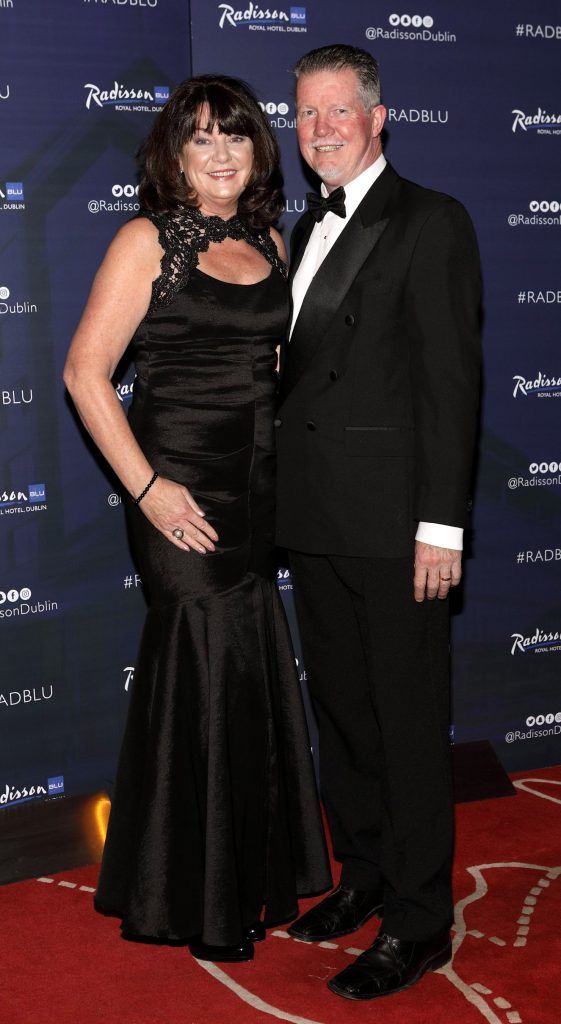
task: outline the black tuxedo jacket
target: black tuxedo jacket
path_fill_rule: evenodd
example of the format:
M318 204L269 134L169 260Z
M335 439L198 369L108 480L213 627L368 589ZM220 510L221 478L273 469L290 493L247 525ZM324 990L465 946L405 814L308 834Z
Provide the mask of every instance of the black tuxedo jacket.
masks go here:
M310 553L376 557L409 555L418 520L460 526L465 525L478 405L480 366L479 318L480 270L476 237L466 210L452 198L404 180L388 164L360 205L317 272L306 295L282 362L280 405L275 423L278 455L277 540L282 546ZM298 268L315 222L306 212L293 230L291 279Z

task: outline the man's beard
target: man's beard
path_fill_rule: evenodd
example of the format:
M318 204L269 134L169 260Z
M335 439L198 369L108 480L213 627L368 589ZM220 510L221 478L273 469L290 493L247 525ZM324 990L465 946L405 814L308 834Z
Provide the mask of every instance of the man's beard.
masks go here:
M317 172L322 181L330 180L334 177L336 177L339 172L338 168L333 167Z

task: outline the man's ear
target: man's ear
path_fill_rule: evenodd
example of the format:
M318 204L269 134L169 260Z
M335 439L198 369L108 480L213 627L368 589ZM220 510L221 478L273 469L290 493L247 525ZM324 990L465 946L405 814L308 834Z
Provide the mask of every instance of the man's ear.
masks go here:
M387 114L387 109L382 104L378 104L373 108L371 116L372 124L372 133L374 138L378 137L381 133L384 125Z

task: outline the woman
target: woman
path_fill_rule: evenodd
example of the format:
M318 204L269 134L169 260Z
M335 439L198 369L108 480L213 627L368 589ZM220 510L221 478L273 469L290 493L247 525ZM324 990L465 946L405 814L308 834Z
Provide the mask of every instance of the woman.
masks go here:
M97 909L120 915L125 935L189 941L194 956L217 961L249 960L266 926L295 916L298 894L321 890L331 884L290 638L273 578L273 411L276 350L285 332L288 310L284 246L272 225L281 208L278 150L267 121L245 84L226 77L202 76L180 84L157 119L144 148L140 200L144 212L118 232L100 268L68 356L64 378L85 425L127 490L126 510L131 539L150 600L123 744L96 902ZM132 336L137 375L128 423L111 384L112 375Z

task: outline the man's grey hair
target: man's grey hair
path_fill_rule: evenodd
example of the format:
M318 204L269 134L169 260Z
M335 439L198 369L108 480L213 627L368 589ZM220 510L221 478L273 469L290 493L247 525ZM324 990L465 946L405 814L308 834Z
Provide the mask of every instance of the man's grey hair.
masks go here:
M356 73L358 81L358 93L366 111L370 112L374 106L380 103L380 83L378 62L371 54L360 48L345 44L334 44L314 49L299 59L293 69L297 82L301 75L309 75L325 71L338 71L348 69L352 70Z

